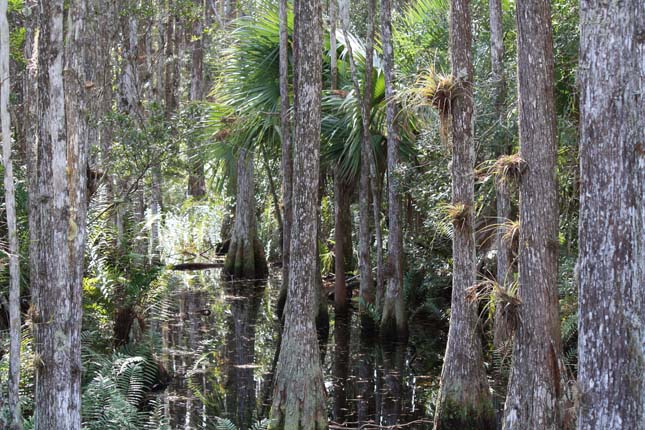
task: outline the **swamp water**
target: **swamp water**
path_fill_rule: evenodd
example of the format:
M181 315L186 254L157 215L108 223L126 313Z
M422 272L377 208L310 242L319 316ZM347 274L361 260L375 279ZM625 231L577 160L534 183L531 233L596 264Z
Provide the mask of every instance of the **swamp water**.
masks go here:
M269 413L272 375L278 340L279 323L275 317L275 303L278 296L280 280L272 277L265 284L229 283L221 281L219 270L188 272L170 276L167 291L154 308L149 310L152 334L161 338L160 362L169 375L167 388L158 394L163 412L172 429L215 429L216 417L227 418L240 429L247 429ZM330 300L330 334L324 348L324 373L332 428L374 428L414 422L404 428L421 429L431 428L432 403L438 388L442 355L445 342L443 331L421 324L411 325L409 343L386 348L373 341L368 343L361 339L356 316L351 314L349 324L334 323L333 304Z

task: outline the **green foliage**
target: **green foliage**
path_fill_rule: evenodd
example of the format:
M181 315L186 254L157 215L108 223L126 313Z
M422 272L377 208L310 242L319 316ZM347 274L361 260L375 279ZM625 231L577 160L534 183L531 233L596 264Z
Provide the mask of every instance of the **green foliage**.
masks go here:
M91 430L134 429L148 428L153 429L169 429L169 425L161 415L160 411L161 405L146 399L146 395L158 381L159 377L158 367L149 345L145 343L136 346L130 345L108 356L98 353L86 348L84 352L84 362L91 379L83 386L82 411L83 427Z
M401 15L394 23L394 43L395 63L401 72L401 76L405 82L418 73L432 66L439 69L448 69L447 49L448 45L448 18L449 2L445 0L416 0L408 3Z
M214 423L209 426L207 430L238 430L238 428L231 420L223 418L216 418ZM263 419L254 423L248 430L268 430L269 421L268 419Z

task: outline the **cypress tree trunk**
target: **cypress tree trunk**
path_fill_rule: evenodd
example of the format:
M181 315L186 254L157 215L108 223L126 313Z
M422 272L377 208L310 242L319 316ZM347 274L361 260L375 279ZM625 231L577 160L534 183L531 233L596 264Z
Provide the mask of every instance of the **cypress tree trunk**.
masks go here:
M200 16L193 21L190 41L192 66L191 75L190 100L194 103L202 101L204 97L204 77L203 69L204 47L202 0L195 0L195 7L200 11ZM188 195L197 198L201 198L205 196L206 192L204 172L204 164L202 158L198 140L196 144L194 143L190 149L192 160L190 160L190 173L188 181Z
M346 182L337 169L334 179L334 186L335 210L334 214L335 226L334 232L335 246L335 289L334 293L335 301L335 312L336 316L347 313L348 309L348 301L347 286L345 274L351 266L352 256L351 229L351 214L350 210L351 198L351 185Z
M282 281L280 295L277 304L277 316L282 319L284 306L286 301L289 282L290 250L293 210L292 198L293 186L293 150L291 138L291 132L288 70L289 72L289 56L287 10L287 0L280 0L279 12L280 26L279 57L279 79L281 111L280 115L281 125L281 160L282 182L283 218L282 259Z
M645 301L643 297L645 257L645 237L643 231L645 200L645 132L643 87L645 75L645 52L643 39L637 40L637 33L643 30L642 1L624 1L605 3L582 0L581 5L581 44L580 48L581 120L580 162L581 172L579 243L579 363L578 386L582 394L578 411L578 430L604 429L609 430L645 428L645 387L642 376L645 371Z
M170 119L177 106L177 103L175 90L178 86L178 77L176 74L176 65L177 61L176 52L177 48L175 44L176 39L175 32L175 26L176 20L173 12L174 6L173 0L167 0L166 8L167 17L165 35L165 41L164 54L165 58L164 73L164 92L165 114L167 120Z
M330 66L331 74L330 78L332 91L338 89L338 72L337 63L338 59L337 54L337 41L336 34L338 15L338 5L337 0L331 0L329 3L329 19L330 53Z
M305 429L327 429L327 423L323 379L316 338L315 317L318 302L316 284L316 265L317 213L321 114L320 101L322 86L322 37L321 18L322 8L319 0L307 1L295 0L295 45L294 50L295 70L295 121L293 237L291 243L291 258L289 278L289 289L284 317L285 323L280 354L275 377L273 402L270 414L272 421L269 428L294 430Z
M345 315L348 311L346 273L351 265L352 258L351 217L351 190L352 186L343 175L339 165L337 165L334 172L334 188L335 210L334 214L335 266L335 311L336 317ZM338 78L337 61L337 49L336 28L338 17L338 1L329 1L330 46L331 89L336 91Z
M88 141L89 131L87 111L87 98L91 96L93 86L88 88L84 83L88 81L85 73L86 65L86 52L89 48L85 24L87 13L85 0L73 0L68 7L64 79L67 134L67 170L70 207L68 241L70 249L70 265L72 269L71 298L71 311L68 317L71 326L70 337L72 352L71 360L72 376L71 380L73 397L70 412L74 420L72 424L80 426L81 359L82 292L84 268L84 254L86 237L88 166L89 145Z
M466 290L475 284L476 260L473 225L474 221L474 166L475 158L472 78L471 24L468 0L452 0L450 12L450 35L451 65L456 87L451 103L452 168L452 204L460 209L460 216L453 219L453 283L449 334L442 372L439 402L435 420L435 430L468 429L477 430L495 429L495 418L482 356L482 347L477 327L478 323L477 305L466 298Z
M397 108L395 101L394 82L394 62L392 34L391 11L392 7L390 0L381 0L381 27L384 67L386 107L387 139L388 202L389 213L388 258L388 276L387 288L383 305L381 325L381 339L404 339L407 335L407 320L403 290L403 244L401 211L400 188L398 175L400 138L398 132L398 126L396 122Z
M373 216L375 221L377 249L381 249L379 218L380 204L376 190L375 177L375 168L371 143L370 117L373 87L373 60L375 0L368 0L368 10L367 37L365 51L365 78L363 91L361 94L352 48L348 34L349 20L349 1L341 2L340 16L343 31L345 38L354 89L359 98L362 124L361 145L361 165L359 183L359 246L360 302L361 322L366 335L374 331L374 324L367 312L367 307L378 303L376 296L380 293L380 289L375 290L370 253L370 246L371 238L369 220L370 216L369 209L370 196L372 200ZM381 253L377 259L377 284L379 287L381 269L378 264L383 262Z
M553 49L550 19L550 4L548 0L527 0L517 4L519 115L520 153L527 166L526 171L520 179L520 196L519 299L521 303L519 310L519 326L516 331L509 385L504 414L504 430L533 429L537 430L560 429L561 425L558 404L561 394L561 350L557 287L558 219L556 166L557 149L553 78Z
M30 244L33 305L32 314L37 358L35 401L36 405L35 424L37 429L60 428L80 428L80 327L82 312L81 299L86 210L87 129L85 116L83 59L85 2L78 0L69 5L68 45L63 45L63 2L40 2L38 10L40 29L38 44L38 146L32 153L36 158L30 163L34 180L29 193L39 197L29 201L34 216L30 218L34 241ZM63 76L63 51L65 55L65 80Z
M504 55L502 10L501 0L489 0L489 18L491 38L491 64L495 95L495 108L498 124L496 134L497 148L495 152L497 157L511 153L502 126L505 117L504 102L506 95L506 83L504 72L503 55ZM511 190L507 181L502 178L498 178L495 184L497 221L496 236L497 260L497 271L496 276L497 282L501 288L507 289L510 283L512 259L508 241L504 240L505 224L511 217ZM494 337L493 343L497 349L504 346L508 340L504 334L506 330L502 306L495 306Z
M4 173L5 205L8 238L9 268L10 273L9 290L10 337L10 349L8 407L11 413L10 430L18 430L22 428L22 418L19 400L20 364L20 346L21 342L20 331L21 326L20 305L20 287L19 246L16 223L15 190L13 172L10 116L9 112L10 74L9 61L10 57L9 46L9 31L7 17L7 0L0 0L0 122L2 133L2 146Z
M256 223L253 154L243 147L239 152L237 163L237 178L235 218L233 231L223 271L224 278L228 280L241 279L265 279L268 273L267 264L262 246L257 237Z

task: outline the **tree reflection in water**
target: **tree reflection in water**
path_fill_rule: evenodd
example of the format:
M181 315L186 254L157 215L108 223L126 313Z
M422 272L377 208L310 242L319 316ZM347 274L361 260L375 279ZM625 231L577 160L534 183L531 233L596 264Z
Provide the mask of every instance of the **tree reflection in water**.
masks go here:
M150 327L159 334L163 342L160 361L172 377L170 385L161 395L165 414L171 429L207 429L215 422L215 417L229 418L240 430L249 429L263 414L263 392L270 394L270 374L277 345L279 325L273 311L280 281L269 281L268 285L253 283L223 283L216 272L210 276L194 275L190 283L177 279L167 296L162 299L157 323ZM427 422L405 427L415 429L431 428L427 421L431 417L433 396L437 385L441 363L438 359L443 346L437 338L428 336L427 327L411 325L410 344L382 346L377 339L362 337L357 315L351 313L335 321L324 367L328 389L329 415L334 424L354 428L367 424L387 426L423 419ZM194 279L200 279L198 287Z

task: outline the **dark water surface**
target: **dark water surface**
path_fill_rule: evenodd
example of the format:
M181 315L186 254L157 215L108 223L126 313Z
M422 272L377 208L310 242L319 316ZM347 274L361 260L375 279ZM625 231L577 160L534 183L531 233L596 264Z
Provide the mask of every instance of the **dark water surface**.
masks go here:
M173 429L204 429L215 428L216 417L228 418L240 429L248 429L260 418L265 417L270 406L271 378L278 339L279 325L274 313L280 280L271 278L266 284L226 283L219 280L219 270L177 275L171 279L166 296L163 300L151 327L162 339L161 363L170 375L170 385L159 395L163 410ZM333 305L330 300L330 334L324 354L325 383L328 394L328 412L333 426L352 428L371 428L419 421L404 428L429 429L433 400L438 387L444 341L442 331L424 323L414 322L410 328L411 335L407 344L384 347L378 341L362 340L355 315L351 315L346 323L334 322Z

